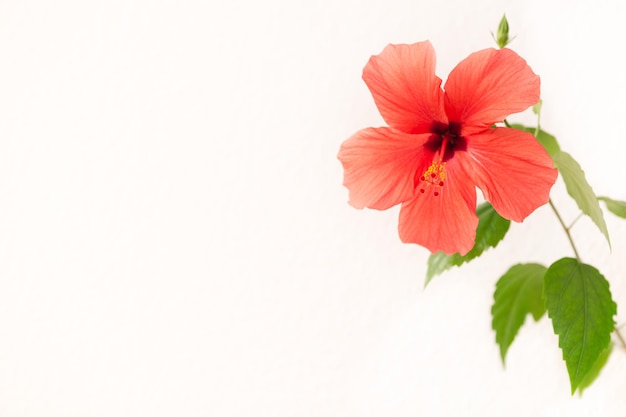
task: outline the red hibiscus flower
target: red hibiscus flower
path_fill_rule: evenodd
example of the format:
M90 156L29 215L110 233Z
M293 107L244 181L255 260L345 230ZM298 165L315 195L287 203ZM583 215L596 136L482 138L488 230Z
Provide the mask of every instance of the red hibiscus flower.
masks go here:
M472 54L457 65L447 79L444 92L441 79L435 75L435 53L429 41L410 45L388 45L380 55L371 57L363 72L363 77L383 118L390 127L369 128L359 131L342 144L338 157L344 168L344 184L349 190L349 202L353 207L383 210L402 203L399 218L399 235L403 242L420 244L433 252L465 254L473 247L478 219L476 215L476 187L480 188L484 196L502 217L520 222L538 207L548 202L549 192L557 177L552 160L532 134L511 128L493 127L496 122L501 122L510 114L522 111L539 101L540 80L523 59L509 49L487 49Z

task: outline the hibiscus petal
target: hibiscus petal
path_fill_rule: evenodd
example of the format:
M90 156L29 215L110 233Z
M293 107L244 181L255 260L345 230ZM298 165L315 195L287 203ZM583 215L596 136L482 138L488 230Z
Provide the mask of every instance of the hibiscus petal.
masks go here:
M530 133L508 128L489 129L483 133L467 137L467 152L458 153L459 159L474 178L476 184L483 192L485 199L489 201L500 215L508 219L520 222L537 208L548 202L550 190L558 175L551 158L544 149Z
M415 195L415 176L417 172L421 174L432 160L433 153L423 146L431 134L412 135L399 132L389 128L367 128L356 133L342 144L338 156L344 168L344 184L350 191L349 203L356 208L360 209L366 207L383 210L410 199Z
M464 130L460 133L465 134L489 127L495 123L503 121L510 114L520 112L537 103L540 97L540 79L527 64L525 60L510 49L486 49L472 54L458 64L450 74L445 86L445 106L449 120L462 123Z
M372 56L363 71L363 79L372 93L375 102L382 116L389 126L406 133L427 133L435 121L445 124L447 123L443 105L443 92L441 88L441 79L435 75L436 56L433 48L429 41L407 45L388 45L378 56Z
M436 188L438 193L435 197L435 188L427 187L424 193L419 193L413 200L402 204L399 221L399 234L404 243L416 243L425 247L432 252L442 251L448 254L459 252L463 256L473 248L478 222L478 218L475 211L476 207L476 197L475 186L460 164L456 163L456 156L446 162L446 177L444 186Z

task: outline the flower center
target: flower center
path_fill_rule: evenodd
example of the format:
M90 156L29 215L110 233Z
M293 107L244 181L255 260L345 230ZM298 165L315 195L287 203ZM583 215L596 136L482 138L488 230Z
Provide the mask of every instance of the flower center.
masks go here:
M454 155L455 151L461 151L466 149L466 143L464 138L460 135L461 127L459 123L451 122L447 125L436 121L431 128L432 135L424 146L429 150L435 154L432 163L416 182L416 186L420 194L425 194L427 190L435 197L440 195L445 184L447 175L446 170L446 161L450 160Z

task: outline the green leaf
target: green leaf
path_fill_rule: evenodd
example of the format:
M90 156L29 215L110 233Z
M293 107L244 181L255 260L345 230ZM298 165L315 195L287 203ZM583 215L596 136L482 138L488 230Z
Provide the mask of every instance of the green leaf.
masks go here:
M457 254L447 255L442 252L433 253L429 258L425 287L433 277L454 266L459 266L481 255L487 249L491 247L496 247L499 242L505 237L510 225L510 221L501 217L489 203L487 202L480 204L477 208L477 213L479 220L476 233L475 243L472 249L464 256Z
M610 247L610 241L607 227L603 215L603 213L596 196L586 179L583 171L578 163L566 152L561 151L552 155L554 161L565 183L568 193L576 202L578 206L584 214L588 215L597 226L605 237Z
M607 348L610 342L610 335L614 328L613 317L616 313L616 305L612 298L608 282L597 269L571 258L564 258L553 263L545 274L544 285L545 304L555 332L559 337L559 345L562 350L570 379L572 394L590 372L603 351Z
M598 200L602 201L605 203L608 210L619 217L626 218L626 202L614 200L607 197L598 197Z
M536 137L539 142L546 150L551 157L556 153L560 151L560 147L556 139L556 137L550 134L543 130L539 130L536 135ZM531 133L535 134L534 129Z
M601 352L598 358L590 370L580 383L578 387L579 396L582 396L584 390L590 386L597 378L601 371L608 361L614 345L613 343L609 343L608 348Z
M497 281L494 297L494 303L491 310L492 316L492 327L496 333L496 342L499 346L502 360L504 364L507 351L525 320L527 314L531 314L536 322L546 313L542 297L544 275L548 269L544 266L533 262L528 264L519 264L512 267Z
M541 129L537 132L535 127L527 127L523 125L519 124L514 124L510 127L520 130L528 132L534 135L538 141L546 150L551 157L556 153L560 151L560 147L554 135L552 135ZM537 104L540 105L541 102Z

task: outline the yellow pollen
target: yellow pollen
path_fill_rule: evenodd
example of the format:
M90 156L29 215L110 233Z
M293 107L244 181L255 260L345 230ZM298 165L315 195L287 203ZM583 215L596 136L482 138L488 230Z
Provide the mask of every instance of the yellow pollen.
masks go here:
M439 160L433 162L420 178L422 185L419 189L420 193L425 193L427 187L431 186L435 187L433 191L434 196L440 196L440 188L443 187L446 179L446 171L445 169L446 163Z

